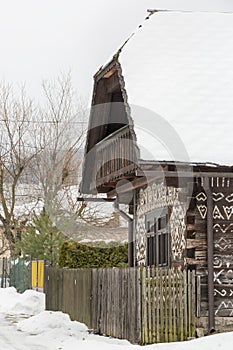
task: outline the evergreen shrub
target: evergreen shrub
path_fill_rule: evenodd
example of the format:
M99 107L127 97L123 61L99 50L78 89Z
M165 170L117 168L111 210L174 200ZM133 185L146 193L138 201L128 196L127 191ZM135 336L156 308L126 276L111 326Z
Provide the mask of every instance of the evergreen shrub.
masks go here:
M116 267L128 267L128 244L121 245L117 244L113 244L109 245L104 243L99 246L94 246L83 244L73 241L66 241L61 245L59 253L59 268L93 268Z

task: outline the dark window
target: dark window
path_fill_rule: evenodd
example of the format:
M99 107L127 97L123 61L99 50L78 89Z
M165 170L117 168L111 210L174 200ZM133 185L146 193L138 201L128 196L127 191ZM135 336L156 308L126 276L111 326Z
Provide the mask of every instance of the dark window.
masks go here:
M169 266L169 236L168 221L168 217L167 212L161 214L161 211L154 211L146 214L146 220L147 242L147 266Z

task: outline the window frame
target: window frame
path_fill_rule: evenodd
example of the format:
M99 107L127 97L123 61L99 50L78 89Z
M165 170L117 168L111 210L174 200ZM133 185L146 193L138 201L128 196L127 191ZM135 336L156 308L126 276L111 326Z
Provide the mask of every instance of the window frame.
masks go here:
M152 211L145 214L146 241L146 266L166 267L170 267L170 232L169 223L168 208L164 208L158 209Z

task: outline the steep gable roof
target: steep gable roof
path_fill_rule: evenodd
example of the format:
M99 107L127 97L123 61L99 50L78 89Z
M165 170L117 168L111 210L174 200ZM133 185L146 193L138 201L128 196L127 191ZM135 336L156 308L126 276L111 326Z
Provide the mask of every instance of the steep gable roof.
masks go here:
M94 85L92 105L87 136L81 189L83 193L108 192L125 176L131 181L149 166L153 164L157 167L177 164L200 167L204 166L206 171L216 165L225 166L218 169L233 170L233 133L233 13L183 12L161 12L153 13L124 44L116 53L108 64L100 68L94 77ZM111 105L120 100L118 105ZM112 98L116 94L118 98ZM113 154L117 155L115 160Z
M211 162L226 165L233 165L233 137L232 133L233 125L233 13L157 12L152 15L145 22L125 44L119 52L118 59L120 66L128 103L131 107L131 115L134 121L138 145L141 150L140 158L149 160L150 159L171 161ZM171 139L175 134L174 146L178 136L188 152L175 152L172 148L173 141L169 139L170 144L166 146L166 141L161 135L165 131L158 128L158 120L163 120L163 125L170 126L170 131L173 135L168 134ZM143 118L141 106L155 112L155 117ZM133 106L140 106L139 113Z

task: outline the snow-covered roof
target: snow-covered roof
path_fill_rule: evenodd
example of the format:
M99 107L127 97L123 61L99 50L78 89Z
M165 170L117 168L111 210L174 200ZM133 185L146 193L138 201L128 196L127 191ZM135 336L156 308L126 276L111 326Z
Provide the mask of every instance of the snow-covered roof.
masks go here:
M131 107L139 146L142 159L168 160L199 162L212 162L225 165L233 165L233 129L233 13L157 12L151 15L122 48L118 59L121 65L122 73L128 100ZM142 114L141 107L151 110L154 114L150 112ZM131 105L141 106L135 108ZM185 147L181 146L183 141Z

